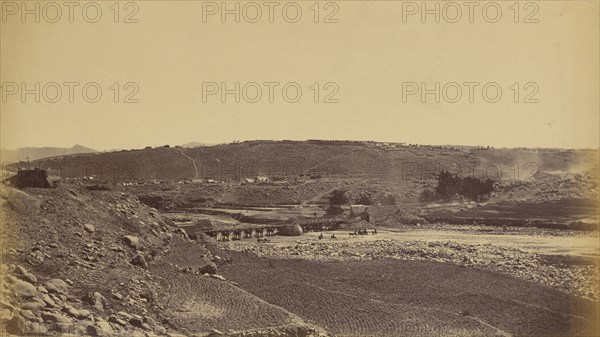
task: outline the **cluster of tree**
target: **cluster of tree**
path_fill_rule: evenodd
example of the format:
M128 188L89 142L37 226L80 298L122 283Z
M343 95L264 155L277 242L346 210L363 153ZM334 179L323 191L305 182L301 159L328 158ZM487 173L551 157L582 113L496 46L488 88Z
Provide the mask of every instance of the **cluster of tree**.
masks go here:
M396 198L391 194L379 193L375 190L371 190L369 191L363 191L357 196L352 196L352 204L371 205L377 205L379 204L383 206L390 205L396 205Z
M478 201L487 200L494 189L494 185L495 181L489 178L484 180L474 177L462 177L447 171L441 171L437 177L437 185L434 190L429 189L425 189L420 196L421 201L448 200L458 197L462 197Z
M326 210L326 214L331 215L338 215L343 213L343 209L340 205L348 204L350 201L349 197L346 194L346 190L340 190L334 190L329 197L329 205Z

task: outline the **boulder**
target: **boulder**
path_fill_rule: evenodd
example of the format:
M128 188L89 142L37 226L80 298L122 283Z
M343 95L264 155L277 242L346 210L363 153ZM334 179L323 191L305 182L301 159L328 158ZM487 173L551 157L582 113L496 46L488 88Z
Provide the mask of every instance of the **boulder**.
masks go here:
M14 306L10 303L2 299L3 296L0 296L0 308L12 310L14 310Z
M72 323L72 319L68 317L62 315L49 312L43 312L42 315L42 319L43 319L45 323L58 323L65 324Z
M47 307L56 307L57 305L55 301L47 294L45 294L41 296L41 299L45 302Z
M24 268L20 266L17 266L16 268L16 272L20 279L22 280L33 284L37 282L37 280L36 276L29 272Z
M217 273L217 265L213 262L208 262L208 263L200 268L199 267L199 272L202 274L208 274L212 275Z
M138 247L139 243L139 238L135 236L124 236L123 239L123 241L131 247L136 248Z
M0 321L4 322L7 321L13 317L12 311L8 309L0 309Z
M142 319L137 318L133 318L129 320L129 323L135 327L142 328L142 326L144 323Z
M14 286L14 290L17 295L21 297L25 297L28 298L32 297L37 296L38 293L35 287L31 283L24 281L20 280L16 280Z
M78 319L82 319L86 318L90 316L90 311L85 309L76 309L73 307L69 307L66 311L70 316Z
M38 322L29 322L27 325L27 329L29 330L29 334L33 336L47 336L48 334L48 327L45 325Z
M52 332L59 333L60 336L65 336L74 335L74 329L77 327L71 323L53 323L49 325L48 329Z
M116 323L122 326L126 326L127 324L128 323L124 320L114 315L112 315L108 317L108 321L112 323Z
M121 317L122 318L127 320L131 320L133 317L133 316L123 311L119 311L118 313L117 311L117 316Z
M152 329L154 329L157 325L155 321L151 317L147 317L147 316L143 318L143 322L147 324Z
M28 310L22 310L18 313L22 316L27 319L31 320L35 318L35 316L32 311Z
M91 224L88 223L84 225L84 228L87 232L92 233L96 231L95 226Z
M68 284L64 281L61 279L51 279L44 284L45 288L47 289L49 293L53 293L66 294L68 289Z
M28 310L36 314L42 309L46 306L45 305L37 302L29 302L22 304L20 307L21 310Z
M86 328L86 334L93 336L106 336L111 335L113 334L113 330L109 323L105 321L99 321L94 324L89 324Z
M166 333L166 328L162 327L164 326L158 325L157 326L153 328L154 332L155 332L160 335L162 336L163 335Z
M10 334L20 336L26 335L29 331L26 320L22 316L16 315L12 317L12 319L7 322L4 323L4 329Z
M92 306L97 310L100 311L104 311L105 306L106 302L106 298L99 293L97 292L93 292L95 293L89 293L85 295L82 299L84 302Z
M136 254L130 262L132 264L147 269L148 265L146 260L143 255L139 254Z

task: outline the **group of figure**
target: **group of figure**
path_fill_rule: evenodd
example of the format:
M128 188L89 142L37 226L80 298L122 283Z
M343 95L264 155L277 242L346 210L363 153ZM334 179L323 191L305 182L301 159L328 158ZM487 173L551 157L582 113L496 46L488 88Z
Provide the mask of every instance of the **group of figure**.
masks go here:
M368 233L367 229L360 229L358 230L354 230L354 232L349 232L349 237L361 235L368 235ZM377 230L375 229L371 231L372 236L373 235L377 234Z
M319 238L318 236L319 240L322 240L324 237L323 233L320 233ZM330 238L331 239L336 239L338 238L334 235L336 234L332 234Z
M259 236L258 238L257 236L257 243L261 243L261 242L265 243L269 243L270 241L269 239L263 238Z
M368 231L366 229L363 229L359 230L355 230L354 232L350 232L349 235L349 237L361 235L368 235ZM324 237L323 233L320 233L319 237L317 238L321 241ZM377 230L375 229L371 231L372 236L373 235L377 234ZM336 239L338 238L333 234L332 233L330 239Z

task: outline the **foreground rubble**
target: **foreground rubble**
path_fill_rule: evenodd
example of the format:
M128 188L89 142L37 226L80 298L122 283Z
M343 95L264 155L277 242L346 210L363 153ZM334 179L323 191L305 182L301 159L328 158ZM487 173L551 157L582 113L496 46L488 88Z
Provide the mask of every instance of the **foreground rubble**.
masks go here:
M243 314L233 296L239 293L238 288L219 278L215 264L208 263L214 256L202 246L192 241L185 232L163 217L154 209L140 203L136 197L111 189L91 190L80 184L61 182L56 188L19 190L0 185L2 257L0 265L0 336L45 335L60 336L218 336L319 336L321 332L299 320L293 321L295 325L265 324L250 312L245 322L257 322L253 324L230 325L225 319L218 321L204 320L201 329L183 327L172 320L172 303L162 300L165 294L191 300L219 289L220 293L233 297L227 308L233 315ZM169 282L188 283L188 276L197 280L203 287L173 288L164 287ZM256 307L262 301L251 294L244 294L246 307ZM192 262L197 275L186 274ZM212 277L205 277L199 271L213 273ZM178 273L177 263L185 265ZM283 311L273 306L272 313ZM220 305L221 297L211 304Z

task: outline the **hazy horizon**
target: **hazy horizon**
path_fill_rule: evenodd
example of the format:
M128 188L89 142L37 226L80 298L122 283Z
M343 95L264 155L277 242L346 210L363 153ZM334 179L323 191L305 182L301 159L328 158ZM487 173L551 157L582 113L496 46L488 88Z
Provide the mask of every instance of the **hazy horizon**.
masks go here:
M216 146L224 144L230 144L234 142L270 141L276 142L289 141L295 141L302 142L310 140L337 141L347 141L368 142L383 143L398 144L402 143L423 146L445 146L468 147L489 147L499 149L518 149L522 148L531 149L547 149L570 150L591 150L600 151L600 147L581 147L577 148L555 147L533 147L521 146L511 147L497 146L486 144L444 144L422 143L414 143L406 141L395 141L371 139L319 139L315 138L299 139L264 139L251 139L233 140L215 143L195 141L189 141L181 143L169 143L139 146L127 147L101 148L90 146L86 144L79 143L69 146L44 145L38 146L24 146L17 148L0 148L2 151L11 151L24 150L28 148L47 148L70 149L78 146L94 150L100 152L105 152L123 150L128 150L143 149L148 146L155 148L159 148L168 145L171 147L178 146L182 146L196 143L196 146Z
M290 23L280 19L272 23L224 22L216 14L203 22L202 2L186 1L174 5L166 1L137 2L136 23L115 23L109 3L100 3L105 15L96 24L81 20L55 22L22 23L19 15L8 15L0 30L3 97L1 104L0 148L43 146L69 147L78 143L99 150L180 144L199 138L210 144L249 139L339 139L426 144L460 144L472 146L566 148L598 148L600 141L598 2L542 2L535 23L515 23L508 6L501 21L492 24L479 17L474 23L422 22L418 15L402 21L402 2L340 1L337 23L315 23L308 3L301 2L305 13L300 22ZM502 93L496 102L483 98L484 86L496 82ZM297 101L283 97L283 87L295 82L302 92ZM425 84L420 94L408 95L408 84ZM82 88L95 83L103 94L94 102L95 86L88 86L86 100ZM211 84L224 85L221 94L211 94ZM467 83L477 83L472 103ZM266 83L276 83L272 102ZM463 93L455 103L451 100L458 86ZM66 83L76 83L72 101ZM31 92L39 82L39 104ZM425 93L440 84L437 96ZM237 95L226 93L240 83ZM262 93L257 102L253 101L259 86ZM287 98L295 96L294 86L287 93ZM54 103L57 89L63 93ZM491 98L495 94L493 85L488 93Z

